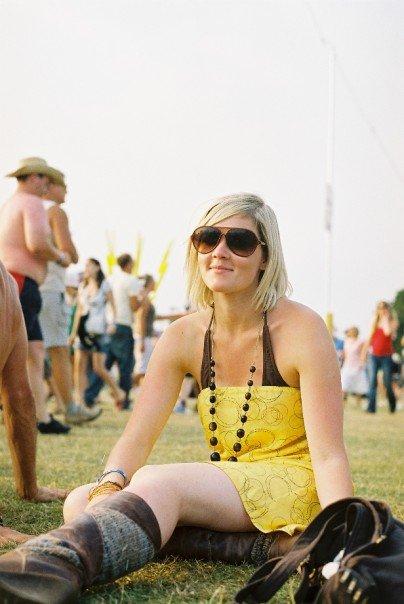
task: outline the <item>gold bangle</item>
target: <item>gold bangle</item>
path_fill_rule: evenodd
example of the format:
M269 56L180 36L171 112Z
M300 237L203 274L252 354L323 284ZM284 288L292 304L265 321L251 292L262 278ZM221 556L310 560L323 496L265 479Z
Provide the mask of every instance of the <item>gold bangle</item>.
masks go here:
M109 486L111 487L106 487L101 489L99 488L95 489L90 492L88 496L88 500L89 502L93 500L95 498L101 495L105 495L110 494L121 491L119 490L122 490L115 487Z
M120 490L122 490L123 486L119 483L115 481L109 480L97 484L96 486L110 485L114 485Z
M90 491L90 493L96 490L102 490L105 488L108 490L122 490L123 486L118 483L114 481L106 481L99 484L96 484Z
M107 481L95 486L89 491L88 498L89 502L96 497L100 495L108 494L121 491L123 486L115 482L111 481Z

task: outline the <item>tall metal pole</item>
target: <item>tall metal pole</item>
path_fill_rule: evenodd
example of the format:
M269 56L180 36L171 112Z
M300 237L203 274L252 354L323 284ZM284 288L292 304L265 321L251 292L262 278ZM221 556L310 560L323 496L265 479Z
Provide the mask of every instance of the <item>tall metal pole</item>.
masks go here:
M335 138L335 50L333 46L329 44L328 47L328 114L327 137L326 158L326 193L325 216L326 242L326 268L325 266L326 278L325 283L326 289L325 293L326 303L326 322L329 332L333 333L332 293L332 271L333 249L333 213L334 191L333 187L334 183L334 160Z

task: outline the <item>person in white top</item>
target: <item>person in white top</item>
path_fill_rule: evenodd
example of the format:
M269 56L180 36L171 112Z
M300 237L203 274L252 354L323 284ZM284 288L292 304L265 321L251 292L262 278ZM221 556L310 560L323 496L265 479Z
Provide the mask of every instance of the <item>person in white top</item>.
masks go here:
M120 379L119 384L120 388L125 391L126 397L121 409L129 409L130 405L129 395L132 385L132 375L134 367L134 340L132 328L135 313L140 307L145 296L142 286L141 281L132 275L133 265L133 258L128 254L121 254L117 260L120 269L109 279L112 289L116 310L115 332L111 336L110 346L106 361L106 366L109 370L115 362L118 366Z
M39 318L44 340L44 344L51 363L52 376L57 387L58 393L65 409L65 419L67 423L78 424L98 418L101 412L100 408L88 409L84 406L73 402L73 380L68 343L68 329L69 315L65 300L65 278L66 268L53 262L48 262L46 279L40 287L42 299L42 306ZM68 218L61 206L65 201L67 189L63 172L55 171L55 175L50 183L43 202L47 215L52 233L52 238L57 249L68 254L74 264L78 262L78 254L70 233Z
M74 381L77 401L81 404L85 404L85 390L87 386L87 372L89 359L91 361L93 371L111 388L111 392L117 408L121 408L126 396L125 392L117 385L105 366L105 343L109 335L114 328L108 325L106 309L108 304L115 318L115 307L114 300L110 285L106 280L99 261L94 258L89 258L86 263L84 273L84 279L78 288L77 306L69 341L71 345L75 342L74 363Z
M362 351L365 343L359 337L359 331L357 327L353 326L345 331L344 347L343 352L343 365L341 371L342 390L346 399L349 394L354 396L358 402L368 391L368 382L365 369L365 365L361 357Z

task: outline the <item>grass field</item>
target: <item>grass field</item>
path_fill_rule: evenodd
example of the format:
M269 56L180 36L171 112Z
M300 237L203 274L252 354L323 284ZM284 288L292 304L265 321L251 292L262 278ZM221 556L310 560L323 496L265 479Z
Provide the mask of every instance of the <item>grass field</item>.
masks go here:
M157 604L170 603L209 603L214 604L232 602L233 596L255 569L251 567L234 567L226 565L169 559L163 562L149 564L146 568L109 586L96 588L86 593L80 600L84 603L152 602ZM384 409L374 416L369 416L349 404L345 416L345 433L357 495L386 500L397 517L404 518L403 484L404 480L404 411L392 416ZM74 428L69 436L38 436L38 474L40 484L72 488L82 483L91 481L100 473L107 455L119 435L128 415L114 413L106 403L102 417L92 425ZM0 425L0 509L6 524L22 531L37 534L53 528L61 522L62 505L58 503L46 504L32 504L19 500L14 492L9 455L4 436L4 427ZM149 459L151 463L165 463L196 460L200 461L208 458L197 416L193 415L177 416L173 415ZM276 602L290 602L294 579L279 594Z

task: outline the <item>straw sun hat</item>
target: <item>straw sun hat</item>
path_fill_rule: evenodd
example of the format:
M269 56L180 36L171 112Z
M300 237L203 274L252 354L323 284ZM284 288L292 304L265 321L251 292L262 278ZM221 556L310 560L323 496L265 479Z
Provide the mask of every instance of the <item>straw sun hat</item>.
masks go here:
M62 172L48 165L44 159L39 157L31 157L20 160L18 168L14 171L7 174L6 177L17 177L32 174L43 174L49 177L53 183L66 187L64 176Z

